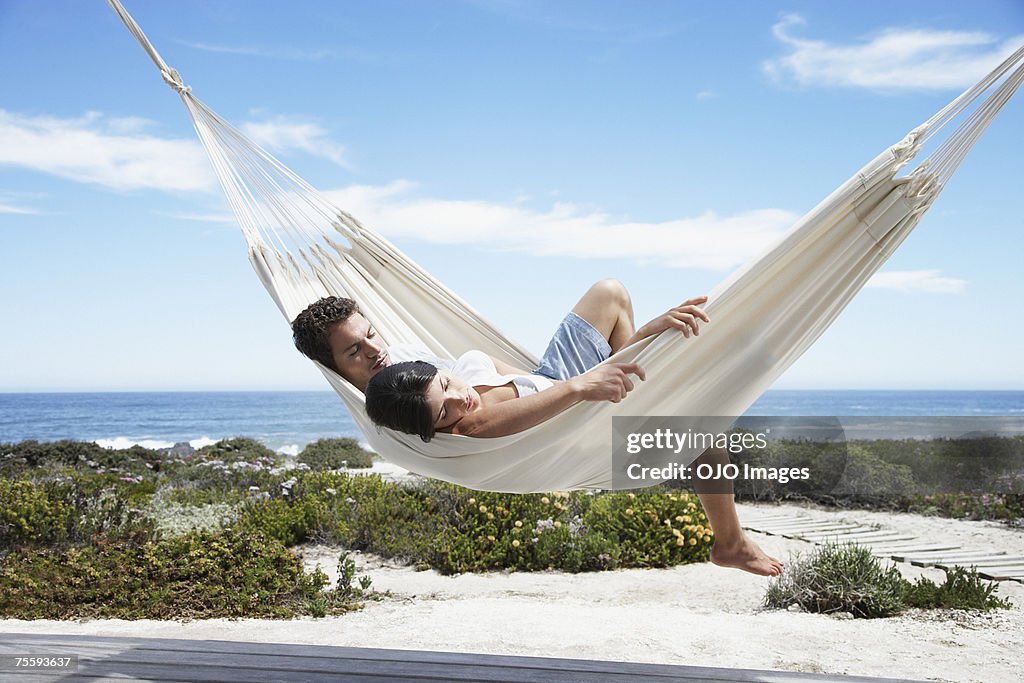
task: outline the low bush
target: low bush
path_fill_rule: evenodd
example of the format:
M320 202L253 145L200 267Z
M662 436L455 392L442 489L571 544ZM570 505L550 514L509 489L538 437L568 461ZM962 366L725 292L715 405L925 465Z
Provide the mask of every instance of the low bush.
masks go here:
M1018 493L997 494L993 493L936 493L938 494L905 496L899 499L896 507L906 511L929 515L938 515L951 518L981 520L996 520L1014 523L1024 518L1024 494Z
M848 612L855 617L872 618L892 616L910 607L928 608L943 607L990 609L1010 606L993 595L995 583L982 584L975 571L969 574L959 570L948 572L945 583L940 586L922 576L914 584L904 579L895 565L884 567L868 548L857 544L827 544L818 548L808 557L792 557L783 574L771 580L764 601L766 608L783 609L795 605L808 612L825 613Z
M20 546L31 547L60 546L88 542L97 536L140 543L156 535L155 521L145 515L142 507L134 507L148 498L149 487L122 482L118 485L111 482L108 476L80 476L37 482L25 479L11 480L0 479L0 551ZM142 488L142 492L132 490Z
M929 579L921 577L912 585L906 587L904 599L908 606L925 609L943 608L989 610L997 608L1010 608L1013 604L994 595L997 586L995 582L985 581L980 578L976 568L955 567L946 571L945 581L939 586Z
M325 591L329 578L319 569L305 574L299 559L278 542L263 535L232 531L220 533L198 531L176 538L136 545L99 541L93 545L56 551L41 549L12 552L4 560L0 578L0 617L27 619L78 619L82 618L171 619L258 617L289 618L304 615L320 616L341 613L361 607L360 598L369 597L369 579L365 578L353 586L354 565L342 563L342 576L337 587Z
M279 458L275 452L253 439L246 437L238 437L222 440L210 445L205 446L196 451L193 456L195 460L216 461L227 463L265 461L277 463Z
M355 439L347 438L330 438L318 440L307 445L298 456L298 461L307 465L313 471L336 470L346 468L368 468L373 466L373 453L364 449Z
M165 456L156 451L137 446L126 449L108 449L94 443L64 440L53 442L41 442L30 440L14 444L0 444L0 476L10 478L41 469L59 469L69 468L83 472L110 473L137 478L148 478L158 471Z

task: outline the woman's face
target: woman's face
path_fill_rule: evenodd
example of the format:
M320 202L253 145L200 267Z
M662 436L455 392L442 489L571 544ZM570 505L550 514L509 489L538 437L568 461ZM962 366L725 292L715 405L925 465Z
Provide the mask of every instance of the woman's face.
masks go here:
M442 430L452 426L469 413L480 408L480 395L476 390L461 379L446 372L439 370L427 388L426 397L433 416L435 429Z

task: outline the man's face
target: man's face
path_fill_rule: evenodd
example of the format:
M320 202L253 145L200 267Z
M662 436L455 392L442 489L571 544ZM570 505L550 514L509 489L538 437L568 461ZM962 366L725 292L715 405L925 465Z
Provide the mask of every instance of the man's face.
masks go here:
M390 363L390 358L385 345L367 319L359 313L354 313L345 321L334 326L328 337L333 359L340 375L364 392L370 378Z

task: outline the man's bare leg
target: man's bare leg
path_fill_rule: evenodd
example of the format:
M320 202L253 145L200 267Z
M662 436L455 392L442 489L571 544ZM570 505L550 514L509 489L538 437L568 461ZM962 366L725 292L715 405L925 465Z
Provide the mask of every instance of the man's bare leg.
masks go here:
M614 353L624 346L626 341L635 334L634 314L631 299L624 285L616 279L606 279L597 282L587 291L574 307L572 311L588 322L607 339Z
M719 566L738 568L758 575L769 576L779 575L783 569L783 562L769 556L745 534L741 526L737 515L731 481L710 481L693 478L694 487L702 503L714 534L714 542L710 556L711 562ZM705 463L713 465L729 463L728 453L723 449L712 448L705 451L690 467Z

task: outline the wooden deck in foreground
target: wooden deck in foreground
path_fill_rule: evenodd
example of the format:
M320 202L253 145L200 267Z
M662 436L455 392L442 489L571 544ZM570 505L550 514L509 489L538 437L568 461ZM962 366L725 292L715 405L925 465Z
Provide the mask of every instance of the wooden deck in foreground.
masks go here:
M699 681L731 681L777 683L818 681L873 682L903 680L852 676L810 674L775 671L601 661L524 656L490 655L426 651L220 641L0 633L0 680L7 683L110 681L263 682L313 683L347 681L362 683L434 682L545 683L693 683ZM77 667L48 673L13 672L13 656L77 656Z

